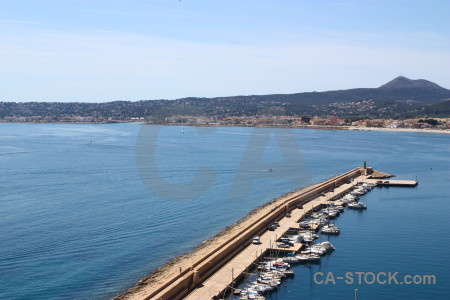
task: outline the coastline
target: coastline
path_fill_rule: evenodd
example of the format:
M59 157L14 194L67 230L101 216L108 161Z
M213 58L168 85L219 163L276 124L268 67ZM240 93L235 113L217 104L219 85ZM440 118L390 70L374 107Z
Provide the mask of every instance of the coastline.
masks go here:
M365 131L375 131L398 132L412 132L421 133L444 134L450 134L450 129L428 129L406 128L391 128L367 127L345 126L326 126L316 125L294 126L284 126L278 125L266 126L262 125L256 126L230 125L219 125L197 124L154 124L142 123L142 125L165 126L176 126L199 127L228 127L267 128L273 128L296 129L304 129L327 130L333 131L336 130L342 130Z
M365 131L375 131L396 132L412 132L423 133L444 134L450 134L450 130L446 129L438 130L440 129L424 129L404 128L387 128L367 127L350 127L346 130Z
M339 126L315 125L294 126L272 125L262 125L254 126L219 124L169 124L171 123L163 124L153 124L142 122L0 122L0 124L73 124L99 125L102 124L108 125L115 124L136 124L143 125L166 126L177 126L200 127L237 127L260 128L275 128L298 129L332 130L341 130L364 131L374 131L397 132L412 132L421 133L444 134L450 134L450 129L429 129L407 128L396 128L374 127Z

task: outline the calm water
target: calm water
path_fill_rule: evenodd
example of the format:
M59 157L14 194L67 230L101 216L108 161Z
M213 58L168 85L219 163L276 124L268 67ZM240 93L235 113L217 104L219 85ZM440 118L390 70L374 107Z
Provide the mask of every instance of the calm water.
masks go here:
M353 299L353 290L358 287L360 299L446 299L450 291L450 259L446 252L450 246L450 204L448 195L450 191L450 136L411 133L332 131L235 128L202 129L173 127L153 128L144 137L149 137L147 143L142 143L142 135L138 138L141 126L136 124L95 125L0 124L0 299L107 299L124 290L171 258L188 251L243 216L257 206L303 185L319 181L361 165L365 159L370 165L404 179L419 179L420 185L416 188L376 188L363 198L369 208L365 212L347 211L335 222L341 227L341 236L330 238L337 249L332 255L325 257L320 265L296 267L296 276L271 297L275 299ZM345 272L398 272L402 274L435 274L438 284L430 286L333 284L315 285L311 277L318 271L343 276ZM266 171L273 165L273 172Z

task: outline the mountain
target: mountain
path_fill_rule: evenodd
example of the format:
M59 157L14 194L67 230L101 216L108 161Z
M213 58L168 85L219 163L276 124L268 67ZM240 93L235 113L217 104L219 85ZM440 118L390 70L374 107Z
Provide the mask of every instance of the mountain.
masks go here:
M340 90L321 92L309 92L293 94L279 94L273 95L251 96L249 97L258 97L266 100L270 99L279 101L296 102L300 102L303 104L320 105L329 104L335 102L352 102L365 100L382 101L406 101L426 105L436 103L450 98L450 90L441 87L435 83L423 79L413 80L400 76L377 88L360 88L344 90Z
M414 80L409 79L403 76L400 76L379 87L381 89L408 89L412 88L417 89L431 89L442 90L443 88L438 85L437 84L427 80L422 79Z
M208 98L199 98L193 97L174 100L144 100L132 102L128 101L118 101L103 103L80 103L34 102L24 103L0 102L0 117L13 116L36 116L49 117L72 116L76 115L85 117L100 116L104 118L123 119L135 117L154 117L160 119L177 115L203 116L212 117L272 115L294 115L325 116L329 115L346 116L377 117L392 117L396 118L432 115L449 115L448 108L448 102L442 102L450 99L450 90L443 88L432 82L423 79L413 80L400 76L377 88L361 88L321 92L310 92L290 94L257 95Z

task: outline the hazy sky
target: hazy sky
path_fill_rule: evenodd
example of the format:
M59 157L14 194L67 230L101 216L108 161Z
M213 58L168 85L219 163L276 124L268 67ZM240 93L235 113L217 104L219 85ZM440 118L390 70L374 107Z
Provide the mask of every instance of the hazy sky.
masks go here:
M0 0L0 101L75 101L94 102L119 100L170 99L192 96L202 97L319 91L360 87L377 87L399 75L415 79L427 79L450 89L450 1L378 0L353 1L349 0L324 1L278 0L237 1L231 0L148 0L144 1L94 0Z

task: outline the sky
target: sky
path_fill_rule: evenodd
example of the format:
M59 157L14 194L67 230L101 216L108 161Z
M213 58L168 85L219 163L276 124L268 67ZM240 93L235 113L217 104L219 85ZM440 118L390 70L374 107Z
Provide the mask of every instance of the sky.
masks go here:
M414 79L426 79L450 89L450 1L352 0L309 1L305 0L239 0L137 0L133 1L109 0L0 0L0 101L15 102L45 101L78 102L100 102L122 100L176 99L186 97L210 97L322 91L366 87L377 87L401 75Z

